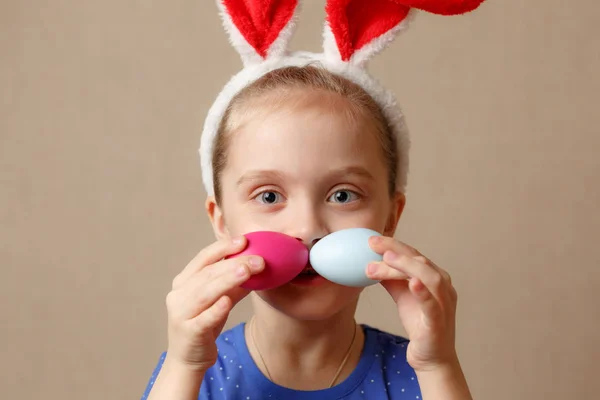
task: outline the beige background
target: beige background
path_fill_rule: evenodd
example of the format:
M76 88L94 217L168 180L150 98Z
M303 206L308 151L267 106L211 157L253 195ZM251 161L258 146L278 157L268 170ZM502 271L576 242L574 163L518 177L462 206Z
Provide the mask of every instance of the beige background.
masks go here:
M0 258L3 276L0 280L0 397L7 399L138 399L166 341L164 297L175 274L213 237L203 210L204 199L196 150L203 116L219 89L241 65L223 34L213 1L190 0L156 1L0 1ZM410 30L372 64L372 72L398 93L412 128L414 143L408 207L398 234L452 273L460 294L458 347L475 396L479 399L593 399L600 393L600 317L598 297L600 278L600 172L598 114L600 59L600 5L594 0L581 0L569 8L564 0L495 0L468 17L446 18L422 14ZM398 333L402 332L387 294L375 287L364 295L358 320ZM294 47L317 51L323 14L321 1L306 1ZM245 318L250 311L245 303L234 311L229 326Z

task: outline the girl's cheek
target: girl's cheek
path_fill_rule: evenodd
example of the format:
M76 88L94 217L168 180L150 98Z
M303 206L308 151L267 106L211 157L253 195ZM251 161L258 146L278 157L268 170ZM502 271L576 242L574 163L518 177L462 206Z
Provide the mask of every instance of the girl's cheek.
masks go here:
M327 219L328 221L328 226L334 231L351 228L361 227L381 231L387 222L385 216L381 213L371 209L360 209L352 212L334 212L329 214Z
M281 231L285 230L286 224L286 220L284 215L272 212L271 211L253 207L240 207L227 216L226 222L229 222L230 231L235 231L241 233L264 230Z

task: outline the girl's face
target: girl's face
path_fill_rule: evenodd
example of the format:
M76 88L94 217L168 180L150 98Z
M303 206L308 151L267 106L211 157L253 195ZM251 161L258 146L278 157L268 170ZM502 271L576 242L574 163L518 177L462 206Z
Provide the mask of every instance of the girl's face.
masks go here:
M404 205L404 196L400 194L390 199L388 187L388 173L382 151L375 132L361 121L351 122L344 113L344 101L324 103L316 95L312 100L301 107L284 107L249 120L231 138L228 150L227 164L221 175L222 199L220 206L209 196L207 207L213 226L218 237L234 236L257 230L278 231L300 239L310 248L322 237L337 230L356 227L368 228L392 236ZM291 284L257 294L276 309L297 319L310 320L326 319L348 307L354 307L362 289L346 287L328 281L318 286L299 286Z

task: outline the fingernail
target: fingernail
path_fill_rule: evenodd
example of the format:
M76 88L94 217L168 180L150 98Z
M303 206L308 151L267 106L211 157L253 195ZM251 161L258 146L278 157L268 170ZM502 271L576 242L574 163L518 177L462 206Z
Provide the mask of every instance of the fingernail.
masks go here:
M372 244L378 244L382 242L382 237L380 236L372 236L370 239Z
M239 245L243 243L244 238L240 236L236 237L235 236L232 240L232 243L235 245Z
M369 263L367 269L368 273L372 275L372 274L376 273L379 267L378 264L374 263Z
M242 265L238 266L235 272L238 277L243 277L247 275L247 269L245 265Z
M250 266L253 271L259 270L262 266L263 265L262 260L261 258L257 257L250 257L248 262Z

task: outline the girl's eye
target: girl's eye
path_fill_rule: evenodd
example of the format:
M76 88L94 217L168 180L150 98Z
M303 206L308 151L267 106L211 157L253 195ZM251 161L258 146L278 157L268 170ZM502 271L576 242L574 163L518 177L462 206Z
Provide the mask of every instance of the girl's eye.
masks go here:
M258 201L264 204L274 204L280 201L282 196L278 193L273 191L266 191L257 195L256 198Z
M342 204L351 202L357 200L358 200L358 196L355 192L348 190L339 190L334 193L329 197L328 201L336 203L342 203Z

